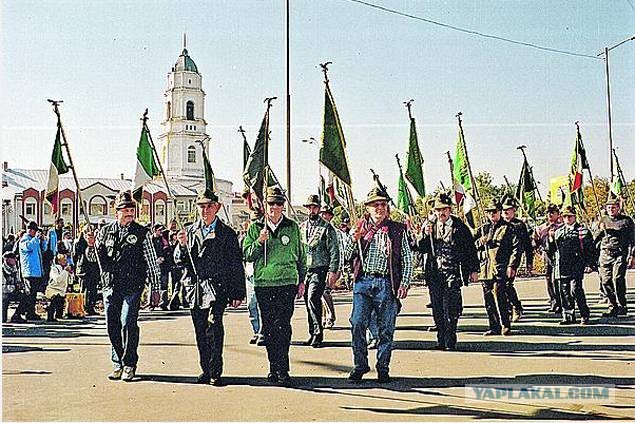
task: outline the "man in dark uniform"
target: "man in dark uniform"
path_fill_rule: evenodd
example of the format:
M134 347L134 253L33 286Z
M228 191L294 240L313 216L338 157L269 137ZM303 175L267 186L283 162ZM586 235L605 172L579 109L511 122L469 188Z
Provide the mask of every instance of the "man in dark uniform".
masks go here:
M524 253L527 272L531 274L533 270L533 256L534 258L533 246L529 235L529 231L526 224L515 216L516 215L517 203L511 196L507 195L504 199L502 206L502 215L504 220L512 225L519 242L522 254ZM523 310L522 305L514 285L515 277L508 279L507 290L511 308L512 321L517 322L522 315Z
M553 229L555 231L563 225L562 219L558 205L554 204L548 204L546 212L546 222L535 228L533 236L534 244L538 250L542 250L543 254L543 260L545 264L545 272L547 291L549 298L550 312L558 313L562 313L562 308L560 296L560 290L557 279L553 275L553 267L554 255L549 252L547 246L549 231Z
M488 316L490 329L483 334L487 336L502 334L506 336L510 335L511 327L509 312L509 300L507 292L507 281L515 276L521 257L520 244L515 234L512 226L501 218L501 206L497 201L491 200L485 209L489 222L478 229L476 239L477 250L481 252L481 276L485 306Z
M583 326L589 323L590 310L587 304L583 286L583 280L585 268L589 264L595 267L596 263L588 263L595 258L595 247L591 233L588 229L576 221L576 211L574 207L568 205L563 211L564 225L556 230L552 228L549 232L548 245L549 252L554 255L554 276L559 282L563 313L561 325L568 325L576 323L575 310L575 304L577 303Z
M172 261L172 257L170 257L170 253L174 254L164 233L164 227L160 224L155 224L152 229L152 239L160 269L160 291L155 296L159 307L163 310L168 310L168 288L169 274ZM156 305L156 303L151 305Z
M325 291L326 286L334 286L339 268L340 262L340 255L337 235L334 227L320 216L320 201L318 195L310 195L303 206L309 211L309 218L300 225L302 240L305 246L307 271L305 285L304 298L307 310L309 337L305 344L319 349L323 342L322 305L322 296Z
M141 296L145 285L146 277L150 281L152 289L158 289L160 282L160 271L152 241L152 237L148 229L134 221L136 204L130 191L122 191L115 197L116 221L105 225L95 236L91 233L86 234L89 250L95 247L102 272L103 296L108 335L112 346L111 358L114 368L107 378L114 380L132 381L135 375L138 360L139 328L137 323Z
M208 188L199 194L196 202L199 212L199 219L185 230L180 231L177 236L179 245L174 254L175 263L183 265L184 269L182 280L185 287L194 328L202 373L198 378L198 383L222 386L224 328L223 323L223 314L227 305L237 308L245 297L245 276L242 260L242 252L239 246L237 234L216 216L221 206L218 196Z
M418 250L422 253L427 255L425 273L431 299L434 321L437 328L438 345L434 349L451 351L456 349L456 331L461 310L461 286L469 282L476 283L478 280L479 262L472 235L468 227L457 217L451 214L452 201L447 194L439 194L435 200L434 205L434 216L425 223L423 236L418 244Z
M621 213L619 200L615 198L609 198L605 205L607 214L601 218L595 238L596 245L599 245L600 252L599 261L599 273L605 293L609 301L609 310L602 316L609 317L623 316L627 315L626 286L626 271L630 261L631 266L635 265L635 225L631 217Z
M95 309L95 305L97 300L100 276L100 271L96 256L93 249L88 250L88 245L86 239L88 235L93 235L93 228L87 224L79 234L73 246L72 256L75 264L76 264L75 275L79 280L85 297L84 304L86 312L89 316L98 314Z

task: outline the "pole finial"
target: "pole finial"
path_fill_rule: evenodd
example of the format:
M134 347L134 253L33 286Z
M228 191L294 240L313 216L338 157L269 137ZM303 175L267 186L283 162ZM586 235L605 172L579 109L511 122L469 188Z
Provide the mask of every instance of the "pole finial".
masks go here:
M320 63L319 66L321 67L324 74L324 82L327 83L329 82L328 76L327 74L328 70L328 66L334 62L328 61L324 63Z
M187 41L186 34L184 31L183 36L183 49L186 50L187 45Z
M414 99L409 99L411 100L405 101L403 103L408 111L409 118L412 119L411 108L413 106L411 106L414 101Z

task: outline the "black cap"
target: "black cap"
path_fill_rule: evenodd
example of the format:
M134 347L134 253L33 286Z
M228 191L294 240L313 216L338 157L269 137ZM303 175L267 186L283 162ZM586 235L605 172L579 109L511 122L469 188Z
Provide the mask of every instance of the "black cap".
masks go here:
M556 204L549 204L546 209L547 212L555 212L559 213L560 211L560 209L558 205Z
M38 226L37 222L33 221L29 221L27 225L27 230L33 230L37 231L39 230L39 226Z
M115 209L119 210L126 208L135 208L136 204L130 191L120 191L116 196L114 202Z
M315 206L320 207L321 205L321 203L318 195L312 194L313 195L309 195L308 200L307 198L306 202L302 205L307 208L311 206Z

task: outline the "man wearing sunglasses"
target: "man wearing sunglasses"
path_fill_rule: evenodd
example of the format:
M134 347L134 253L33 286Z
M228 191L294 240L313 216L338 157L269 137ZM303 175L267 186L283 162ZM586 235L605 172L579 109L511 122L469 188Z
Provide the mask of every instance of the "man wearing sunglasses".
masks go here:
M347 259L353 258L354 279L353 292L353 308L350 320L352 327L352 343L354 366L348 377L349 381L355 383L361 381L364 374L370 371L366 335L372 311L376 312L378 325L377 370L379 383L390 383L389 368L396 319L400 306L399 300L407 297L412 271L412 254L408 242L405 225L395 222L390 219L388 202L390 198L386 192L379 188L375 188L369 192L365 203L367 215L358 222L352 234L352 242L348 244L345 255Z
M198 383L219 386L225 385L221 377L223 368L223 347L224 337L223 314L228 305L235 308L240 305L246 294L245 275L242 260L242 254L236 232L218 218L217 214L221 206L217 193L208 188L199 194L196 202L198 210L199 218L195 223L177 234L178 245L174 253L174 262L184 267L184 272L182 278L193 323L202 373L198 378Z
M286 198L279 187L269 187L266 193L266 213L263 219L252 222L243 241L244 260L254 263L254 288L261 313L261 330L266 346L270 370L267 379L270 383L286 386L291 384L289 373L289 352L291 337L291 320L294 310L294 302L296 298L302 298L305 290L306 256L298 224L284 215L283 210Z

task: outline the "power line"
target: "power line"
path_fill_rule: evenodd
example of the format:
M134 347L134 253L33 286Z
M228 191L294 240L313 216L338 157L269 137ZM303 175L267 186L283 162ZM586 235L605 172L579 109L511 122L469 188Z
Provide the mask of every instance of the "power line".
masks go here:
M380 10L386 12L436 25L445 28L468 34L501 41L549 52L593 59L602 59L595 56L558 49L542 46L536 44L519 41L467 29L421 17L385 7L367 2L362 0L345 0L347 1L356 3Z

